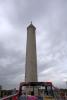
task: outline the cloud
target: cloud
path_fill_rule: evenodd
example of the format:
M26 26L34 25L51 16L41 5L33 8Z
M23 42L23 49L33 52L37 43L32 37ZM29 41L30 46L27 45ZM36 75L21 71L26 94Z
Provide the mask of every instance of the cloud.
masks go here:
M6 49L3 43L0 43L0 54L1 52L0 57L0 84L3 84L4 86L10 88L8 86L12 87L11 86L13 85L10 85L14 83L12 82L16 79L18 78L18 79L25 74L24 73L25 68L24 70L25 62L24 61L25 57L23 53L19 51L14 50ZM14 84L13 88L15 86ZM14 80L12 79L14 78Z

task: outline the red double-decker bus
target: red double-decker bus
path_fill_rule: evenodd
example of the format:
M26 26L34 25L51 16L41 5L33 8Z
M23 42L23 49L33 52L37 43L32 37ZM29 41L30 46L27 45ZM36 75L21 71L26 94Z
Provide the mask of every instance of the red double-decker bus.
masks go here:
M20 84L18 93L14 95L12 95L8 97L3 98L2 100L9 100L7 99L12 100L18 100L18 99L22 94L24 91L26 94L26 96L30 95L33 90L34 95L37 96L41 93L41 96L45 97L44 98L44 100L55 100L55 96L54 91L55 93L55 88L52 84L52 82L21 82ZM56 94L57 92L58 88L57 90L56 88ZM28 90L28 91L27 92L27 90ZM36 91L37 91L37 92L36 93ZM58 98L58 100L59 100L59 99Z

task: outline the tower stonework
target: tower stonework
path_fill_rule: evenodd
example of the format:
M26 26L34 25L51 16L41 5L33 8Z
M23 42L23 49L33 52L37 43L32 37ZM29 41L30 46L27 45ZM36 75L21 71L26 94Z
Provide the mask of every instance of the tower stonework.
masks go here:
M27 28L27 39L26 52L26 59L25 72L25 82L37 82L38 81L37 76L37 60L36 47L36 38L35 33L36 29L35 26L33 26L32 22Z

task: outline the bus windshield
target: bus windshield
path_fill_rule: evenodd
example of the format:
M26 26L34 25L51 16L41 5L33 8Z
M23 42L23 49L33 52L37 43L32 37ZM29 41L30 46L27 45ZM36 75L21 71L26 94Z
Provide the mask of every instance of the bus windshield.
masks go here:
M39 95L37 94L44 95L53 96L52 83L50 82L22 82L20 85L19 93L21 94L21 92L26 92L27 95L31 94L32 90L34 93L34 95Z

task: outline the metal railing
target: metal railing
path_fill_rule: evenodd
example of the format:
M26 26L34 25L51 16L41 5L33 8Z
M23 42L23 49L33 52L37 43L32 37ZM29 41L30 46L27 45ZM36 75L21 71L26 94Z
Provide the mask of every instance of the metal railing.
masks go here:
M18 100L18 94L14 94L14 95L7 96L0 99L1 100Z

